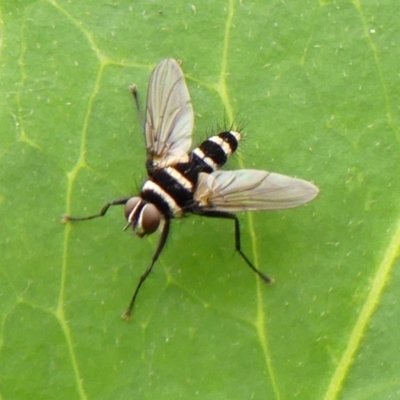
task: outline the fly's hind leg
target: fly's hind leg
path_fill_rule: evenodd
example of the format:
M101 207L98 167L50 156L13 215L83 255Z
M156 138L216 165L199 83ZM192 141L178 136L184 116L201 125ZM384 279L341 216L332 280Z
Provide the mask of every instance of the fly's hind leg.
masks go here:
M251 269L262 279L267 283L270 284L274 283L273 279L266 275L258 269L253 264L241 249L241 245L240 226L239 221L236 215L227 212L207 210L207 211L203 210L199 208L197 208L192 211L195 214L213 218L229 219L234 221L235 227L235 248L242 258Z

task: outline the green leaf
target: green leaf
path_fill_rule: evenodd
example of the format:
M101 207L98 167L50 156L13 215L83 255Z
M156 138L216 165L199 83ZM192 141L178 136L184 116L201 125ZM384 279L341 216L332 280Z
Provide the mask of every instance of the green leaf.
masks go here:
M0 394L1 399L307 399L396 399L400 389L398 346L400 310L397 291L399 285L400 189L398 182L400 156L398 46L397 3L326 1L317 2L241 1L188 3L179 1L158 2L14 1L1 5L0 210L1 281ZM137 193L145 177L143 137L128 86L136 82L144 102L150 70L165 57L181 59L196 113L196 144L225 124L243 126L246 137L237 156L226 168L259 168L315 181L322 191L311 205L292 210L241 215L243 250L263 271L277 280L271 288L260 281L234 252L233 225L228 221L191 217L174 222L167 247L141 291L130 323L119 319L157 245L158 235L140 241L122 230L125 222L120 208L114 206L104 218L82 223L61 225L62 214L89 215L98 212L107 201Z

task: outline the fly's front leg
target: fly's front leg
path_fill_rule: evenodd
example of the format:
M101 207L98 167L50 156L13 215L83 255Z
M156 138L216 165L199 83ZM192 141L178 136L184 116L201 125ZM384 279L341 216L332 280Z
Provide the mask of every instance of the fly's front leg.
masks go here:
M130 319L133 308L138 294L142 285L148 276L151 272L154 265L161 253L166 243L169 234L170 226L170 218L165 218L164 226L161 235L159 242L150 264L146 270L142 275L137 285L132 298L126 311L122 315L122 319Z
M123 199L118 199L108 202L101 210L98 214L90 215L92 216L82 217L77 217L66 215L63 216L62 222L65 223L72 221L83 221L92 219L100 217L103 217L107 212L110 207L116 205L125 205L126 203L130 198L121 198Z

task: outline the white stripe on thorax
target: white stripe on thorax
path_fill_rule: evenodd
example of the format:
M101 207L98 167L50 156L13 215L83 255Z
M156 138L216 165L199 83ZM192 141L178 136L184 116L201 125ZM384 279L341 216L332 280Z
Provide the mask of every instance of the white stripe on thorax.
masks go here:
M184 188L191 192L193 191L193 185L191 181L189 180L177 170L175 168L171 167L166 167L168 168L163 169Z
M168 205L174 216L178 217L182 215L183 214L182 210L175 201L172 196L171 196L157 184L152 181L148 180L143 186L142 191L151 191L159 195Z

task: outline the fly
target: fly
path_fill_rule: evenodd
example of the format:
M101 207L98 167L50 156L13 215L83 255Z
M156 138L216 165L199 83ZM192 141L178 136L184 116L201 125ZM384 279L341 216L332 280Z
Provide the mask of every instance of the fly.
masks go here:
M241 139L241 133L237 131L225 131L211 137L190 152L194 119L193 109L183 73L177 61L169 58L160 62L152 72L149 83L144 128L147 156L146 166L148 177L143 186L139 196L122 198L108 202L98 214L85 217L64 216L64 221L82 221L104 216L110 207L116 205L125 205L126 229L131 226L137 236L142 237L153 233L161 226L161 235L156 249L149 265L140 278L128 307L122 318L129 318L141 287L152 270L166 243L170 232L171 220L189 213L209 217L233 220L235 230L235 248L247 265L265 282L271 283L271 279L253 265L241 248L239 220L234 212L293 208L309 202L317 196L318 188L311 183L303 180L261 170L245 169L234 171L218 171L226 162L229 156L235 152ZM132 90L138 110L139 106L136 88Z

